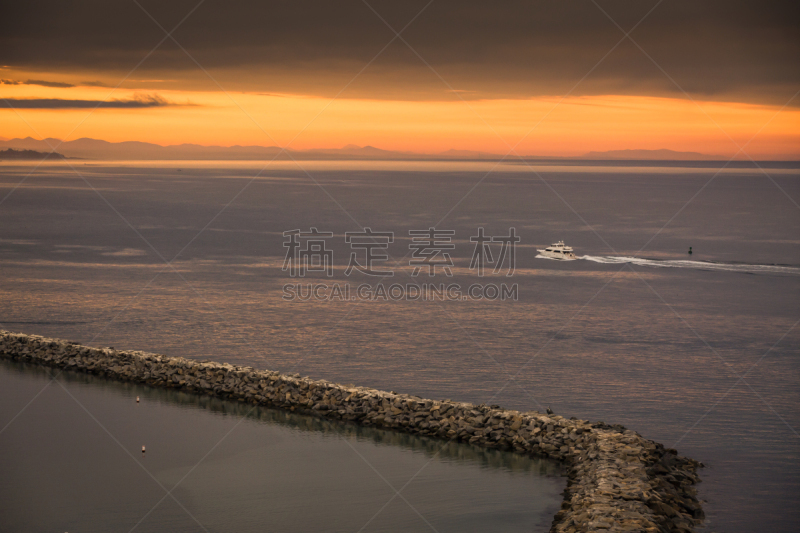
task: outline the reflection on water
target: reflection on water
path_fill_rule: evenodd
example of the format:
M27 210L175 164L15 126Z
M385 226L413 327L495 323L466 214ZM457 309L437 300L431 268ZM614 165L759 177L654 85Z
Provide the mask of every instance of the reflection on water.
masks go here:
M714 174L723 169L728 174L752 174L757 169L750 161L638 161L634 160L628 161L535 160L522 161L509 159L501 161L447 160L276 160L182 160L76 161L70 162L82 172L100 167L105 171L112 166L123 172L127 169L185 169L192 170L214 168L260 171L297 171L301 169L310 172L343 171L414 172L494 172L530 173L532 169L539 172L614 174L670 174L697 173ZM769 169L771 174L785 174L796 175L800 164L795 161L758 162L761 168ZM60 171L74 175L73 170L61 161L44 161L40 166L50 173ZM20 161L0 160L0 167L20 168Z
M552 408L558 414L623 424L706 464L699 489L713 532L795 531L800 515L794 504L800 493L800 457L795 430L800 427L799 364L800 276L780 270L800 265L800 212L784 193L800 199L800 181L796 168L769 169L773 181L753 169L648 167L564 167L539 169L540 179L518 164L487 175L485 164L444 163L302 162L314 179L294 166L268 168L254 181L260 162L85 162L81 172L138 233L64 165L42 165L0 207L0 323L9 329L95 344L248 365L434 398L496 404L523 410ZM387 253L397 261L409 252L409 231L435 226L456 231L453 277L441 280L467 287L476 281L519 283L519 301L423 302L283 302L281 286L292 281L281 268L285 252L282 232L298 228L333 232L334 277L305 279L357 284L376 280L343 274L350 252L343 235L357 229L359 225L396 233ZM521 238L514 277L478 277L468 270L473 247L469 239L483 226L487 235L506 235L512 225ZM580 255L596 258L646 256L676 269L623 260L557 262L536 259L536 249L562 239ZM28 174L29 167L2 165L0 194L6 194ZM407 257L391 282L409 283Z
M90 531L130 530L164 494L159 484L169 489L178 484L176 500L165 501L138 526L137 530L195 531L198 526L189 513L210 530L355 531L369 522L364 531L415 531L425 527L426 520L439 531L487 531L502 524L505 531L545 531L558 507L564 482L558 464L510 453L337 422L181 392L111 381L81 373L58 373L59 384L51 383L36 401L8 426L0 441L0 464L5 475L0 483L0 515L11 530L67 530ZM8 424L32 393L40 392L57 370L0 359L0 424ZM417 473L417 478L398 501L369 521L394 494L390 484L398 489ZM46 497L47 509L37 503Z

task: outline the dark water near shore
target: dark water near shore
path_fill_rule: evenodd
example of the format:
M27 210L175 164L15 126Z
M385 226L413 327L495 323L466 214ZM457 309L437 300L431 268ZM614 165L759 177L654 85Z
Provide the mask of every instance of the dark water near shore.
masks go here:
M539 167L539 176L518 165L502 165L481 181L493 163L302 162L304 171L284 161L250 181L263 165L254 163L78 163L75 169L52 163L35 170L0 207L0 324L6 329L53 336L82 342L243 364L432 397L542 410L549 405L559 414L623 424L707 464L700 489L712 531L795 531L800 524L796 503L800 494L800 387L800 298L800 171L768 168L771 179L756 170L677 167ZM518 283L519 301L283 301L281 286L295 281L282 271L284 230L316 228L333 233L334 276L309 275L303 282L376 283L376 278L343 275L350 252L343 235L360 227L396 233L388 253L401 264L390 283L409 284L408 230L455 229L454 278L419 276L418 283ZM514 276L475 277L468 269L478 226L489 235L505 235L512 225L520 237ZM536 258L537 249L563 238L582 259L565 263ZM0 165L0 199L31 171L32 166Z
M114 382L82 374L64 372L1 436L0 453L3 475L0 481L1 531L201 531L300 531L546 531L560 505L564 481L558 464L510 453L339 423L185 393ZM57 370L0 360L1 418L6 422L48 383ZM415 480L393 501L393 488L399 489L417 472Z

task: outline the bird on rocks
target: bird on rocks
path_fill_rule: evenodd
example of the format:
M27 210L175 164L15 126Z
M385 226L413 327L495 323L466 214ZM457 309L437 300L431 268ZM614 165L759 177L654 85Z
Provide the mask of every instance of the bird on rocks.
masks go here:
M552 409L548 406L546 410L546 412L548 415L552 415L553 413Z

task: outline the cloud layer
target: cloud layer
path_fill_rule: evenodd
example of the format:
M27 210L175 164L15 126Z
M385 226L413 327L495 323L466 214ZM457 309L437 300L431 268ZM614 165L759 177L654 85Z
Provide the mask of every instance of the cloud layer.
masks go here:
M75 84L60 82L41 80L32 80L30 79L25 81L5 79L0 79L0 84L15 85L35 85L48 87L55 88L70 88L75 87Z
M105 108L128 109L161 107L174 105L156 94L149 96L144 96L126 100L111 100L107 101L95 100L46 99L18 98L4 98L0 99L0 108L29 109L81 109Z
M369 62L375 59L344 96L453 99L453 89L465 98L497 98L564 94L585 76L576 94L634 94L675 96L682 89L703 97L782 103L800 86L800 41L800 8L793 2L758 3L732 0L608 1L509 1L495 4L474 0L436 0L425 9L428 0L401 2L382 0L267 2L244 0L228 2L205 2L173 33L176 39L202 66L213 71L227 89L334 95ZM166 36L150 16L169 32L199 3L195 0L180 0L168 3L140 0L147 14L133 2L39 0L12 3L0 23L0 62L17 68L101 73L123 77ZM168 39L138 69L181 79L182 84L210 83L186 53ZM622 37L635 26L632 36L644 51ZM410 24L401 36L384 49L397 31Z

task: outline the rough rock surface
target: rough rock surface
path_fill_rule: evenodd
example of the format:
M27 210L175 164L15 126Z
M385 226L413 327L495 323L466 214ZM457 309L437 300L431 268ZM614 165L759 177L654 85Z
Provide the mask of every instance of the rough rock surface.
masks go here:
M471 443L490 448L507 449L561 461L567 466L568 482L561 509L554 518L551 531L568 533L590 531L690 532L703 520L703 511L696 496L697 470L700 464L622 427L557 416L448 401L437 401L361 387L350 387L319 380L221 363L202 362L136 351L119 351L112 348L95 348L64 341L0 330L0 355L14 359L161 387L175 388L361 424Z

